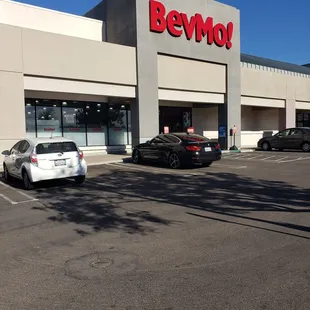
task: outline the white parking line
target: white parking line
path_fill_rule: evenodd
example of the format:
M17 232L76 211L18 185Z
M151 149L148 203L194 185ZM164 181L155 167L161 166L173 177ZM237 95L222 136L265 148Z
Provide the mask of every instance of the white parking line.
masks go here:
M141 167L137 166L137 167L132 166L128 166L128 164L118 163L110 163L112 164L107 164L107 165L115 167L123 167L127 169L136 170L145 172L146 171L146 167ZM173 170L161 168L160 167L157 171L156 167L151 167L150 172L158 173L167 172L172 172L178 174L182 174L185 173L181 170ZM235 169L244 169L248 167L246 166L231 165L215 163L214 164L210 166L210 168L215 167L219 167ZM206 173L205 169L204 172L194 172L190 174L192 175L196 175L194 174L201 175L205 175L205 171Z
M284 159L288 158L288 156L284 156L286 157L282 157L276 160L275 161L275 162L279 162L283 160Z
M300 158L288 159L290 160L277 161L277 163L284 163L289 162L300 161L310 159L310 157L298 157Z
M214 164L210 167L214 166L217 167L231 168L234 169L244 169L248 167L246 166L238 166L232 165L218 164Z
M277 156L270 156L268 157L267 157L263 159L260 160L264 161L275 157Z
M255 156L247 159L247 160L251 160L259 158L263 156L264 155L258 155L260 156Z
M10 189L27 198L28 198L27 200L19 201L18 202L14 201L5 195L1 194L0 193L0 197L1 197L12 204L13 205L15 205L30 202L39 201L39 199L37 199L31 196L16 189L0 181L0 185L1 185L6 188L10 188Z

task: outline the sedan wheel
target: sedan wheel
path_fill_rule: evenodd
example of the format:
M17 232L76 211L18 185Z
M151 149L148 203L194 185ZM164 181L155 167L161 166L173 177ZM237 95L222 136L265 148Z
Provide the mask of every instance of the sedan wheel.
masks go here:
M169 161L169 167L173 169L177 169L180 168L181 165L179 157L176 153L171 153L169 157L168 163Z
M6 166L7 165L4 165L4 169L3 176L6 181L10 181L11 179L11 177Z
M264 142L263 141L262 148L264 151L268 151L270 148L269 143L268 142Z
M32 190L34 188L33 184L30 180L28 175L26 171L24 171L23 174L23 178L24 188L27 190Z
M137 164L140 163L141 159L140 161L140 154L138 150L134 150L132 157L133 163Z
M304 144L303 142L302 149L304 152L309 152L310 150L310 143L309 142L305 142Z

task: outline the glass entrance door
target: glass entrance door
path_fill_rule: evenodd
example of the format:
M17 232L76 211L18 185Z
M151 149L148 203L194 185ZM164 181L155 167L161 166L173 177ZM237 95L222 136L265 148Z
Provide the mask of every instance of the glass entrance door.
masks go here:
M192 109L187 107L165 107L161 106L160 108L159 106L159 133L164 132L164 127L169 127L169 132L186 132L187 128L192 126Z

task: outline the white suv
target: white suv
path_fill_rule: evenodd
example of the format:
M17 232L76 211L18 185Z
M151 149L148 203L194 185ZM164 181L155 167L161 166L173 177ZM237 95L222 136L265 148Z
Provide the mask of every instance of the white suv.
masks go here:
M82 153L73 141L62 137L55 138L48 138L26 139L20 141L13 146L11 150L2 152L5 157L3 162L4 178L8 181L13 177L23 180L24 186L27 190L33 189L36 182L48 180L68 178L74 178L76 183L80 184L84 182L87 172L87 165Z

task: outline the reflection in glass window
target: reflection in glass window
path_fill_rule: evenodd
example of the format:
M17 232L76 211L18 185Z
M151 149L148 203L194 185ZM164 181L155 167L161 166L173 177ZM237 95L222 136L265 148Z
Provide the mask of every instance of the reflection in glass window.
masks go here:
M107 105L100 103L87 103L86 107L87 125L87 140L89 146L95 146L106 145L108 144L107 137L107 130L108 118Z
M31 138L35 138L36 136L36 130L35 111L35 106L33 102L30 101L32 100L28 100L27 102L26 100L25 113L26 131L26 137Z
M86 146L86 115L84 109L84 104L75 102L62 102L63 126L63 136L74 141L78 146Z
M36 100L37 112L36 110L37 124L37 136L40 137L62 136L61 119L61 110L60 103L55 101L43 100L42 101Z
M310 127L310 112L308 111L298 111L296 115L296 123L297 127Z
M125 145L128 143L127 124L127 113L125 105L110 105L109 108L109 144L112 145Z

